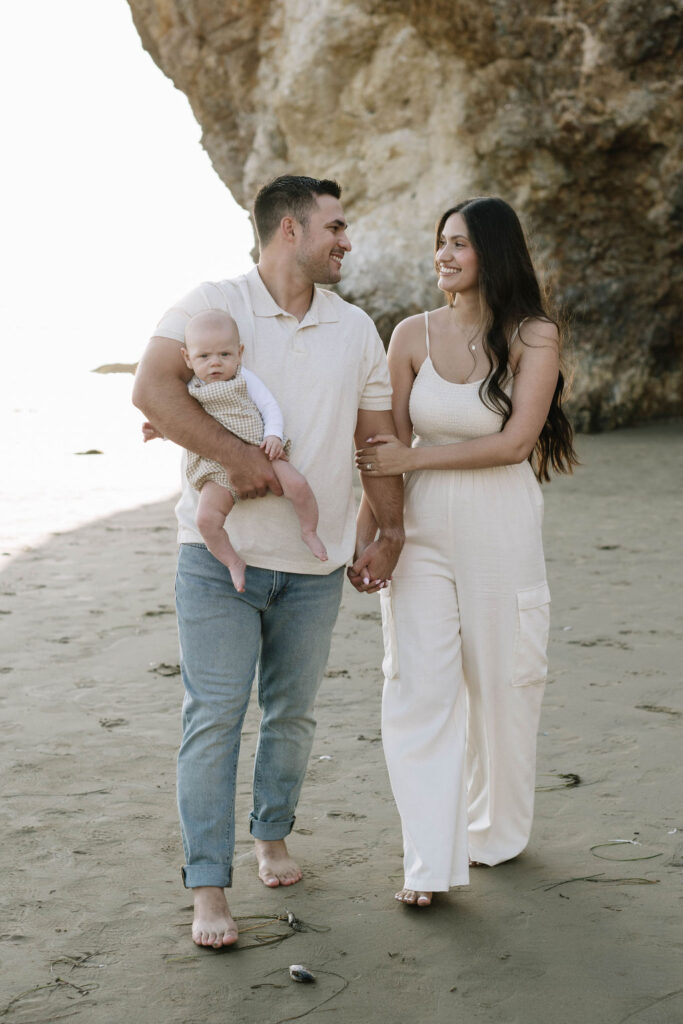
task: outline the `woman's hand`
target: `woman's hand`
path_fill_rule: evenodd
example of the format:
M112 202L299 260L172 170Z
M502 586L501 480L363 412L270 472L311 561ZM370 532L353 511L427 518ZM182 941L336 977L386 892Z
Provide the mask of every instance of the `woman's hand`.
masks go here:
M367 439L366 446L356 451L355 456L356 466L364 475L376 477L400 475L412 469L412 459L413 449L401 442L396 436L388 434L381 434Z

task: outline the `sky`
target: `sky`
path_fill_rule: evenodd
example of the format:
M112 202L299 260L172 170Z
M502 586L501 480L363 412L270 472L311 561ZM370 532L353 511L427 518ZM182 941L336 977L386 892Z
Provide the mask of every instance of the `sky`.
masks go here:
M102 362L135 361L163 310L201 280L230 276L249 268L253 239L247 216L232 199L200 145L200 129L183 94L166 78L142 47L125 0L34 0L30 3L4 4L0 16L0 88L3 99L3 151L0 194L2 226L2 314L5 338L12 337L16 345L38 346L48 364L67 360L74 366L89 368Z
M201 132L184 95L167 79L142 48L126 0L33 0L0 6L0 94L3 100L3 155L0 168L0 310L5 371L0 377L0 455L4 487L0 488L0 556L10 558L56 532L71 529L100 516L168 496L179 489L179 449L159 441L142 446L140 431L143 416L131 405L132 376L91 374L101 363L135 363L164 310L200 281L232 276L250 268L253 237L247 214L234 202L200 145ZM76 453L93 450L103 454L86 458Z

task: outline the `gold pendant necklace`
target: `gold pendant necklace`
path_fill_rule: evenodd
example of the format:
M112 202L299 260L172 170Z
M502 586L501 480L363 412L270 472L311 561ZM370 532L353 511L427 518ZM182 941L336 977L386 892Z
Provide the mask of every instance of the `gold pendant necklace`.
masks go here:
M479 325L476 326L474 332L467 338L464 330L455 319L454 323L459 332L466 338L466 346L473 355L476 351L476 344L474 339L479 332Z

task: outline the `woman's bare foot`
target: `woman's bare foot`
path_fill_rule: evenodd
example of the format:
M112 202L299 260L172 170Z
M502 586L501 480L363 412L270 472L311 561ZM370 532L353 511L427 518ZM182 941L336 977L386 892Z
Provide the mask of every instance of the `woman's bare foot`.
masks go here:
M469 867L486 867L489 865L487 865L482 862L470 859L469 862Z
M194 917L192 929L192 938L197 945L218 948L236 943L238 938L238 927L231 915L223 889L219 887L203 886L193 888L194 900Z
M425 891L418 891L407 888L404 888L394 896L396 900L403 903L422 907L431 905L433 892Z
M284 839L270 841L255 839L255 851L259 867L258 876L267 887L287 886L297 883L302 877L302 872L294 860L289 856Z

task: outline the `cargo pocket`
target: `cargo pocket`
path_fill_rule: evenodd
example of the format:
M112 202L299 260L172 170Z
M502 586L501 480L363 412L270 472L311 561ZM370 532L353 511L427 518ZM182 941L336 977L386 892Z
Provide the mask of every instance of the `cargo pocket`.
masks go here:
M382 627L384 650L384 657L382 663L382 670L386 679L395 679L398 675L398 652L395 620L393 610L393 603L390 582L389 587L380 591L380 603L382 619Z
M549 617L550 595L548 585L545 583L538 586L517 592L517 629L513 665L512 686L523 686L545 681L547 674L547 648L549 632Z

